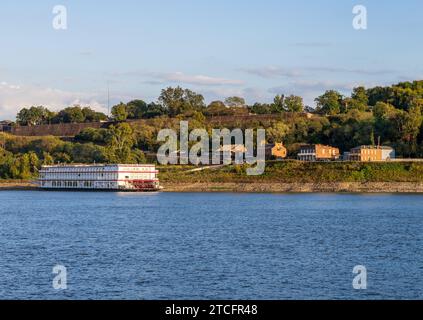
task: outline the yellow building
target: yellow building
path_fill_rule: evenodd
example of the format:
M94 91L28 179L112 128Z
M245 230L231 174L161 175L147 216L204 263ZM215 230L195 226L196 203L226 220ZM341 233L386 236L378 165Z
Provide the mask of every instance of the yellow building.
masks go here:
M274 158L279 159L285 159L287 156L288 152L286 148L283 144L284 143L276 143L274 144L267 144L265 149L266 151L266 159Z
M339 159L340 155L340 150L334 147L317 144L315 145L302 145L298 154L298 159L301 161L334 161Z
M368 162L379 161L385 161L395 159L395 151L393 148L384 146L358 146L360 147L353 148L349 154L349 160L352 161Z

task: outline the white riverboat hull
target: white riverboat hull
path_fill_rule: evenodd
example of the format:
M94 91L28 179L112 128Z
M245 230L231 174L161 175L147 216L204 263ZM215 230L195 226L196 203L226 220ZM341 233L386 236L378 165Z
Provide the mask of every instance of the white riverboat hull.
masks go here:
M97 191L138 192L150 192L159 191L163 188L159 184L158 173L154 165L127 165L123 164L103 165L95 165L65 165L43 166L40 172L40 176L38 182L40 188L46 190L74 190Z

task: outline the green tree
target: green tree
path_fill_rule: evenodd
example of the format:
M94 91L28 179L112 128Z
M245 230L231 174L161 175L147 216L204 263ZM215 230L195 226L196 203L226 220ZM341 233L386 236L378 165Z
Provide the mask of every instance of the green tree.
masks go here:
M369 99L369 106L375 106L379 102L387 103L393 105L396 109L407 110L412 106L413 102L419 99L423 98L423 80L419 81L407 82L398 83L389 87L380 87L380 86L368 89L367 91L367 95Z
M91 128L84 128L80 133L75 136L75 140L85 142L91 142L98 143L100 144L105 143L107 135L107 129L99 128L101 129Z
M377 102L373 109L374 121L375 119L374 126L376 137L380 137L383 142L390 143L392 144L401 139L401 133L403 125L404 111L396 109L393 105L387 103L381 102Z
M302 97L293 95L289 95L291 96L286 97L284 101L284 109L289 112L303 112L304 110L304 105Z
M416 152L417 146L417 138L419 134L422 123L422 114L420 105L415 104L410 107L408 112L405 113L403 129L403 140L408 142L410 150L409 149L410 154Z
M72 149L65 152L55 152L54 155L53 154L55 160L59 163L71 163L72 157L71 159ZM92 162L91 160L90 162Z
M53 117L54 117L54 113L50 111L46 108L42 106L34 107L34 106L28 109L26 108L21 109L16 116L16 120L19 125L28 126L32 126L50 123Z
M3 179L11 178L10 167L10 166L13 161L13 155L2 147L0 147L0 178L5 178Z
M87 143L81 144L77 143L72 145L72 149L71 154L73 162L78 163L102 163L107 161L107 153L105 148L91 143Z
M214 101L210 103L204 113L209 116L220 116L232 114L229 108L227 108L225 104L221 101Z
M72 106L74 107L69 107L64 109L59 112L57 118L59 123L81 123L85 122L85 117L81 107L79 106Z
M105 121L107 120L107 116L103 113L99 112L97 112L89 107L84 107L82 110L82 112L84 116L86 122L94 122Z
M275 122L271 127L266 130L267 139L271 142L275 143L279 142L283 142L283 141L289 132L290 129L288 125L283 122Z
M340 113L342 104L341 104L343 96L338 92L334 90L330 90L328 91L327 91L322 95L315 99L317 106L317 111L322 114L327 115L335 115Z
M52 153L56 150L60 148L64 143L60 138L51 136L46 136L44 137L36 138L29 141L17 151L19 152L34 151L40 158L43 154L43 152L47 152Z
M46 152L43 152L43 158L42 165L52 165L54 164L54 160L50 153Z
M29 152L28 153L29 160L30 166L30 171L33 173L37 172L39 167L41 163L36 153L32 151L31 151Z
M109 129L109 134L107 140L107 145L109 160L110 162L121 163L130 163L134 160L131 154L131 150L135 143L134 134L133 130L129 124L125 123L121 123L116 126L111 126Z
M202 111L205 107L204 101L204 97L200 94L198 94L188 89L184 89L179 86L175 88L169 87L167 89L163 89L158 99L159 101L168 112L171 117L188 112L197 111Z
M157 136L157 130L154 126L148 125L143 125L139 127L138 127L135 133L135 138L137 147L142 149L145 150L153 151L158 148L157 143L158 143L156 138Z
M276 95L274 98L273 105L273 109L275 113L279 113L285 111L285 96L283 95Z
M142 119L148 112L148 107L147 103L142 100L134 100L127 103L127 107L128 117L130 119Z
M246 103L244 98L235 96L233 96L225 99L225 105L231 108L242 107L246 107Z
M127 105L121 102L121 103L113 107L111 112L114 120L119 122L127 120L129 114L128 113Z
M351 107L357 109L361 111L364 111L368 109L369 99L366 89L364 87L360 86L353 89L353 92L351 96L352 100L352 103Z
M143 151L138 149L134 149L132 152L132 160L137 163L139 164L143 164L147 163L147 160L145 155Z
M373 113L376 118L376 119L383 120L389 119L391 117L396 113L396 111L395 107L387 103L381 102L377 102L375 106L373 108Z
M24 154L17 158L18 163L17 164L18 169L18 173L17 177L21 179L30 179L32 175L31 172L31 162L30 155L28 154Z
M260 103L257 102L252 106L250 108L251 113L258 114L271 114L272 112L272 105L268 104Z
M32 125L34 122L27 108L22 108L18 113L16 117L16 120L17 124L24 126L25 125Z
M167 111L161 104L153 102L150 102L147 107L147 112L142 116L145 118L149 119L158 117L162 116L167 115Z

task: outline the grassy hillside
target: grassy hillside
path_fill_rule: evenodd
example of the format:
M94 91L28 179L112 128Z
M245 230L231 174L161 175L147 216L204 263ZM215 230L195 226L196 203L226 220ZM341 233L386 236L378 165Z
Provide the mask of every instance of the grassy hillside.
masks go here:
M272 182L279 183L311 183L334 182L423 182L423 163L402 163L398 162L388 163L307 163L295 161L289 161L285 162L267 162L265 174L261 176L246 176L246 166L229 166L217 169L207 169L203 171L195 172L189 172L194 167L184 166L174 166L160 167L160 178L162 182L180 183L193 183L197 182L206 183L226 183L230 182L241 183L257 183L261 182L266 183Z

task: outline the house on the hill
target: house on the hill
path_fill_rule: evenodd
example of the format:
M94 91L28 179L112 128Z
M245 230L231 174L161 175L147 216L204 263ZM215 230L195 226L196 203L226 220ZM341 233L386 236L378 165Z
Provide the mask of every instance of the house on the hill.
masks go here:
M376 161L388 161L396 158L396 154L394 149L390 147L386 146L359 146L350 150L348 158L349 161L369 162Z
M12 121L4 120L2 121L0 121L0 132L9 132L11 131L11 127L13 122Z
M267 144L265 147L265 151L266 159L277 159L279 160L284 159L286 158L288 153L287 148L282 144L284 143L275 143L273 144Z
M330 146L323 145L317 144L312 145L302 145L298 154L298 160L303 161L334 161L340 159L340 149Z

